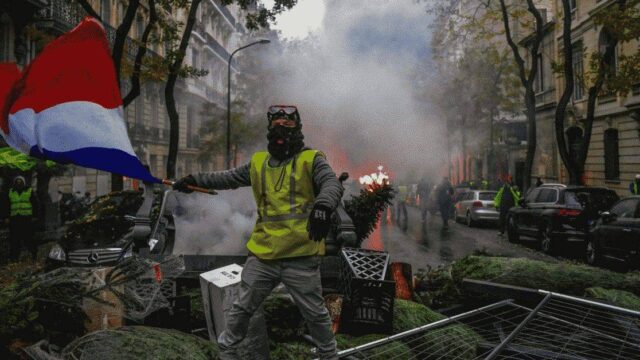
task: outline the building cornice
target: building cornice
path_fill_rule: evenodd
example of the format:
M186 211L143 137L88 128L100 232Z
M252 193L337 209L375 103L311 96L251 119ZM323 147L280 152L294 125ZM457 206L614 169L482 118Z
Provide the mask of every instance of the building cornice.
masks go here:
M524 47L526 47L535 37L536 32L533 32L528 35L519 41L519 44ZM543 27L543 35L545 35L555 28L555 20L549 20Z

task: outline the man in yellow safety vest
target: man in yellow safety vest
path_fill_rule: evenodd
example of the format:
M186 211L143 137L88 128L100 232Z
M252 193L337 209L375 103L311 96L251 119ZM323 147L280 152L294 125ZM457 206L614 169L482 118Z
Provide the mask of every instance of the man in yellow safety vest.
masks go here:
M194 185L220 190L251 186L257 207L258 218L251 236L247 244L249 255L242 271L241 289L226 319L226 328L218 338L221 359L239 359L235 347L247 335L249 320L275 286L282 282L288 290L306 321L311 335L315 341L320 359L337 359L336 342L331 329L331 320L323 300L319 269L320 259L325 250L324 240L329 232L331 214L338 205L343 193L343 188L322 152L304 147L300 116L295 106L278 105L270 107L267 114L268 122L268 151L255 152L249 163L231 170L186 176L175 183L173 188L188 193L187 185Z
M9 224L10 252L10 261L16 261L19 257L22 245L26 246L35 261L37 252L37 245L33 239L33 222L36 218L35 213L37 210L37 203L35 194L30 187L26 185L25 177L20 176L16 176L8 193L8 214L5 214L5 222Z

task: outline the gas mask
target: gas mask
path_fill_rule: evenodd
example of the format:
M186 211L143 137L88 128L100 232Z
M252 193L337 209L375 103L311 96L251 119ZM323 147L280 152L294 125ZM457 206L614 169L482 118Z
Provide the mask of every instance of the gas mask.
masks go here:
M272 157L282 161L289 158L301 151L304 146L304 137L301 131L301 125L294 127L287 127L280 125L270 126L267 136L268 142L268 150Z
M274 105L269 107L267 114L267 118L269 123L267 136L268 142L268 150L271 156L281 161L290 158L302 150L304 146L304 137L301 131L302 127L297 107L289 105ZM280 119L287 120L296 122L294 127L279 125L272 125L272 122Z

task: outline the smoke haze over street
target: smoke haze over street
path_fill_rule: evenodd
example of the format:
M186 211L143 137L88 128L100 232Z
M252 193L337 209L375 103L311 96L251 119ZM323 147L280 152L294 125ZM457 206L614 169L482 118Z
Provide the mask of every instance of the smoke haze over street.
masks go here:
M429 18L424 5L411 1L334 1L328 0L322 26L305 39L286 42L280 54L268 47L260 48L260 60L270 78L264 82L265 108L270 104L294 104L299 106L307 145L325 151L336 172L347 171L356 172L350 175L356 177L375 170L375 164L380 163L400 178L410 174L415 178L429 170L435 171L439 168L444 148L441 125L430 111L426 93L431 64L429 46Z

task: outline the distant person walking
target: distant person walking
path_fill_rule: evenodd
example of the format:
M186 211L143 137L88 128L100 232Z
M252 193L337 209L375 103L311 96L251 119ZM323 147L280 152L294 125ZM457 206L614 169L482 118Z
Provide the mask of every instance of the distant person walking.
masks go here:
M508 210L519 202L520 195L516 187L512 183L512 178L510 175L507 180L497 193L494 199L494 203L495 207L499 210L499 231L501 236L504 235L505 230L506 226L506 219L508 214Z
M408 197L408 189L407 185L398 185L398 198L396 202L396 212L395 217L397 225L403 229L406 229L408 225L408 221L407 208L406 206Z
M448 229L448 221L452 211L453 200L452 199L454 192L453 188L447 177L444 177L436 192L438 205L441 216L442 217L443 225L442 229L444 230Z
M536 181L535 187L539 187L543 185L544 184L541 178L539 176L538 178L537 176Z
M37 245L33 239L33 220L36 219L35 213L38 208L36 196L31 187L27 186L25 178L21 176L16 176L10 189L8 195L8 209L5 209L5 222L9 224L10 252L10 261L18 261L22 246L25 245L31 254L33 260L35 260L37 255Z
M424 177L417 186L416 192L419 198L419 205L421 213L421 222L425 222L427 218L428 208L429 197L431 189L431 186Z
M635 175L635 179L630 183L629 187L629 191L630 191L632 195L640 195L640 174L636 174L638 175Z
M484 179L485 178L481 176L479 180L478 181L478 185L479 183L480 190L488 190L490 185L488 180Z

